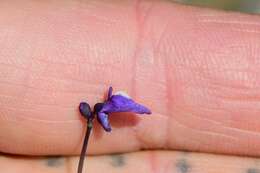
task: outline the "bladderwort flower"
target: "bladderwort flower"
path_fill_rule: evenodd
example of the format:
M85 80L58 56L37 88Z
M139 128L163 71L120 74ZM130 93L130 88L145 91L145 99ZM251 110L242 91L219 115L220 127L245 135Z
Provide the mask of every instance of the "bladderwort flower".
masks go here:
M101 124L105 131L109 132L112 130L109 121L109 115L110 113L121 112L131 112L139 114L151 114L151 112L149 109L142 105L138 103L137 103L133 100L125 93L121 91L122 92L118 92L113 95L112 94L112 87L110 87L108 92L108 96L106 101L102 103L97 103L94 107L94 112L97 116L98 122Z
M112 94L114 88L110 87L109 87L107 99L104 102L100 103L96 103L94 107L94 111L91 111L89 104L85 102L81 102L79 106L79 110L82 116L86 119L87 119L87 129L82 148L78 167L78 173L82 173L84 162L84 160L87 148L89 138L93 125L93 121L95 118L95 114L97 117L97 119L105 131L110 132L111 132L112 129L109 121L109 117L111 113L122 112L130 112L140 114L151 114L151 111L146 107L138 103L137 103L126 94L127 93L121 92L117 92L114 94Z

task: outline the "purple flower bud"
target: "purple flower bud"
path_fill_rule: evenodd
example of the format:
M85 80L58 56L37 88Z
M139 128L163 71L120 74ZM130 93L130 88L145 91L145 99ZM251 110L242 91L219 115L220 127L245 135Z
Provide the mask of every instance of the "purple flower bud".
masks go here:
M79 110L82 116L87 119L92 118L94 118L92 113L91 110L91 109L88 103L84 102L81 102L79 105Z
M106 131L111 131L111 128L109 122L108 116L110 113L119 112L131 112L141 114L151 114L151 112L149 109L142 105L138 103L137 103L129 97L129 96L122 92L119 92L113 95L112 94L112 87L110 87L108 93L108 99L102 104L104 105L95 105L95 109L94 109L97 114L98 120L100 124L101 124Z

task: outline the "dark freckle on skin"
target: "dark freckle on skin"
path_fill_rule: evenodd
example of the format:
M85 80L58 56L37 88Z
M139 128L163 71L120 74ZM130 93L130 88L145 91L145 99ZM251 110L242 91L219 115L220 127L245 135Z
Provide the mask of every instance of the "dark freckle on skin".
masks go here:
M191 155L190 151L181 151L181 154L185 156L189 155L190 153Z
M187 173L190 169L191 168L189 164L188 164L186 159L181 159L176 162L177 172L180 173Z
M125 162L125 156L124 156L120 154L113 154L115 155L111 155L111 160L110 164L114 167L121 167L125 165L126 163L125 164L126 160Z
M59 167L63 165L64 165L64 158L63 158L59 156L54 156L52 157L48 157L45 162L47 166L52 167Z
M249 170L248 168L246 173L260 173L260 169L253 168L249 168Z

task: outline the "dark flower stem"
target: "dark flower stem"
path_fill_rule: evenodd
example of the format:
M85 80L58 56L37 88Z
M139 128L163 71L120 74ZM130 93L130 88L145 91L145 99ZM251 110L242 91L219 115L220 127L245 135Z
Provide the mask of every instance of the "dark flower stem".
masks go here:
M88 144L89 136L90 136L93 125L93 121L92 123L93 119L92 118L88 118L87 123L87 128L84 140L83 145L81 152L80 158L78 166L78 173L82 173L84 162L85 157Z

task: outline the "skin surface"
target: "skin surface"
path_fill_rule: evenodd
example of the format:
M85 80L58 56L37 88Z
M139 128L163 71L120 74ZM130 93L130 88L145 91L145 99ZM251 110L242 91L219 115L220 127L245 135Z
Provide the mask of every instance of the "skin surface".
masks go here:
M214 155L210 154L188 153L168 151L152 151L148 152L140 152L128 154L88 157L86 161L85 173L101 173L105 172L110 173L122 173L120 172L129 173L137 172L144 173L190 173L194 172L211 173L260 173L259 159L253 158ZM24 173L30 172L37 173L72 173L76 172L78 157L69 157L63 158L59 157L29 158L1 156L0 159L0 163L1 169L11 173L19 172ZM9 166L11 162L13 166Z
M260 60L260 16L218 11L180 5L167 1L149 1L119 0L111 1L101 0L79 1L74 0L58 1L2 0L0 6L0 151L4 153L21 154L27 156L1 156L0 167L7 172L64 172L69 173L75 172L78 157L69 157L80 152L87 122L80 115L78 109L79 102L86 101L92 106L97 102L103 101L109 85L113 86L115 91L124 90L136 101L147 106L153 111L153 115L137 116L130 114L116 114L111 116L112 133L105 133L96 121L91 137L88 152L93 155L132 152L137 152L133 154L125 154L126 160L120 158L108 159L109 156L92 156L87 163L89 172L115 171L110 165L123 165L124 172L132 172L140 169L140 172L179 172L183 173L194 172L235 172L260 173L260 168L258 159L223 156L230 154L235 155L260 156ZM45 158L31 158L27 155L62 155L58 163L43 164ZM204 154L186 154L185 159L171 150L180 150L221 154L217 156ZM152 149L157 151L139 152L142 149ZM51 164L59 165L53 169Z

